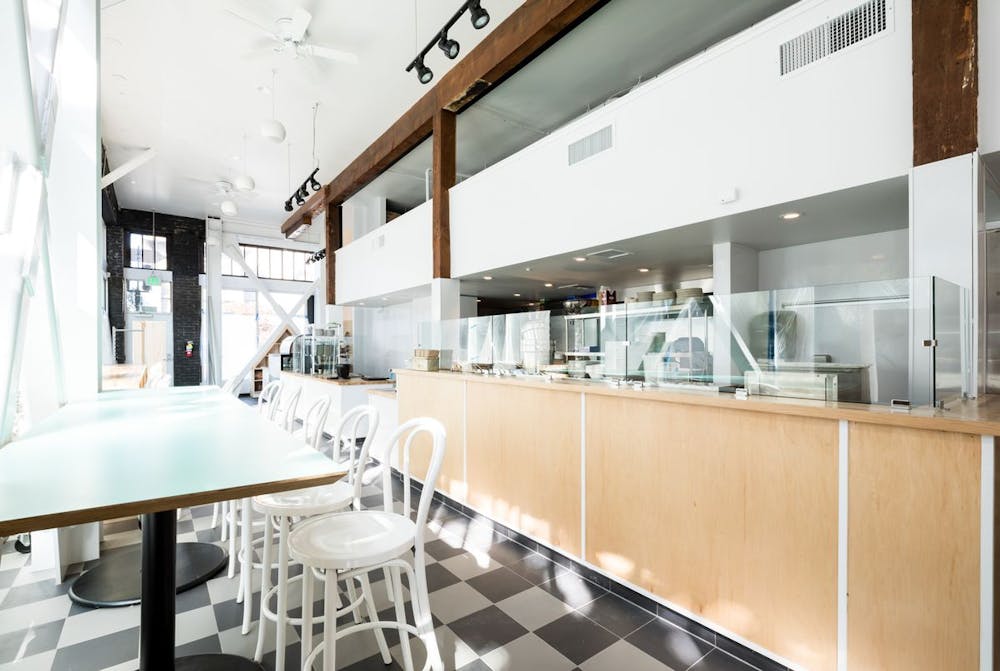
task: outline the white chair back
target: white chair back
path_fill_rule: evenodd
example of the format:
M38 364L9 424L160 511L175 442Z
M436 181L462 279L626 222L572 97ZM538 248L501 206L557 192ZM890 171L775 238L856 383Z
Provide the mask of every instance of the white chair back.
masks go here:
M348 458L348 468L346 479L353 487L355 509L360 509L360 500L365 471L368 465L370 449L377 434L379 423L379 412L374 406L364 405L353 408L343 415L331 445L333 451L331 456L335 458L340 452L341 445L346 443ZM357 440L362 434L362 427L366 428L364 441L360 450L357 449Z
M302 390L302 386L298 386L293 389L284 388L276 405L278 405L272 418L285 430L290 432L294 430L297 410L297 406L301 396Z
M277 401L281 393L282 385L281 381L272 381L263 387L257 399L257 411L269 420L273 420L275 412L277 411L278 405Z
M330 396L322 396L314 402L305 415L303 422L303 433L306 443L315 450L319 451L323 437L323 433L327 419L331 401Z
M403 510L405 515L409 516L410 504L410 453L415 438L422 434L429 434L431 441L431 456L428 469L423 480L423 485L417 508L414 550L416 564L421 572L425 564L424 547L424 537L429 509L440 472L446 448L446 432L444 427L438 420L428 417L421 417L410 420L399 426L389 439L383 463L383 502L384 510L393 511L391 472L391 466L397 463L396 455L402 447L402 462L400 470L403 481Z

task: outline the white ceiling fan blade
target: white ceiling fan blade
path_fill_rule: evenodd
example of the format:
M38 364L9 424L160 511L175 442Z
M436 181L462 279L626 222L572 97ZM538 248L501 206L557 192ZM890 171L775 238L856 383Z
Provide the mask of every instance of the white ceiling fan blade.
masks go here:
M224 8L227 12L260 30L273 39L279 41L282 39L267 24L265 20L259 17L255 16L244 8L234 3L227 3Z
M291 41L298 43L304 39L306 31L312 19L312 15L303 8L296 8L291 19L291 22L288 28L288 33Z
M358 64L358 58L356 54L328 47L313 44L303 43L297 45L297 52L301 55L306 55L318 57L349 64Z

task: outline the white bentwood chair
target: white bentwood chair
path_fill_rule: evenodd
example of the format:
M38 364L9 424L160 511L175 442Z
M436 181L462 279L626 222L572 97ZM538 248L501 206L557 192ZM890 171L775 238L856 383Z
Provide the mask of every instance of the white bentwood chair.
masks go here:
M311 608L303 607L301 652L303 669L310 669L318 654L323 652L323 671L334 671L336 667L336 641L345 636L366 630L390 628L399 630L404 670L414 671L409 633L421 638L428 656L423 670L443 671L443 665L434 632L426 580L424 538L429 509L445 452L446 432L440 422L431 418L416 418L401 425L390 438L383 463L383 510L348 511L310 519L291 531L288 537L289 556L303 565L302 581L303 604L312 604L314 572L324 574L323 640L312 648L313 617ZM358 607L354 602L342 608L337 581L349 581L377 570L388 570L391 581L396 620L360 622L338 631L337 617ZM427 434L431 439L431 456L414 520L410 516L410 451L416 437ZM394 513L390 464L402 445L403 513ZM414 624L407 623L401 577L404 572L411 590ZM387 649L381 648L383 662L392 662ZM362 459L367 457L367 440L362 450Z

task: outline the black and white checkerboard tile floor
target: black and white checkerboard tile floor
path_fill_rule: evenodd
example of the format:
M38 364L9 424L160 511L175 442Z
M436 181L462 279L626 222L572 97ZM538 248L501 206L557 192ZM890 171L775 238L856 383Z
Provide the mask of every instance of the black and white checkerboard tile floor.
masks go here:
M447 670L477 671L753 671L750 667L702 639L603 589L458 512L435 502L429 523L427 575L438 640ZM31 571L28 556L15 553L12 540L4 545L0 557L0 671L88 671L102 669L133 671L137 665L139 607L88 609L72 603L66 594L72 579L57 585L47 573ZM238 583L224 574L177 596L176 632L177 654L220 651L252 656L256 642L256 623L248 636L240 635L242 607L234 602ZM388 632L394 663L383 665L371 633L361 633L338 642L338 668L354 671L400 669L398 637ZM219 541L219 531L210 528L211 506L185 510L178 524L179 541ZM134 519L106 523L101 550L106 554L139 542L140 534ZM286 669L298 669L299 631L288 632ZM379 609L390 608L382 582L372 583ZM274 637L271 626L264 665L273 669ZM376 488L368 488L365 503L376 504L381 497ZM414 643L415 661L422 662L419 643ZM259 602L259 583L255 582L254 606Z

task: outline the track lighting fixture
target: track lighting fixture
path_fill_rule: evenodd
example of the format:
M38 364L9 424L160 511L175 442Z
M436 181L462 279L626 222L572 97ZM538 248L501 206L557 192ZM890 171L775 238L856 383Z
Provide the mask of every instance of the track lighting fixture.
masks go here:
M301 194L301 188L300 190L296 192L294 196L296 204L300 206L304 204L305 200Z
M460 46L458 42L448 37L446 33L442 33L438 42L438 46L446 56L448 59L455 59L458 55L460 51Z
M294 209L291 201L292 199L290 198L284 202L284 209L286 212L290 212Z
M481 29L489 23L490 17L487 11L481 7L480 0L471 0L467 3L469 10L472 24L475 29Z
M319 169L317 166L310 175L307 181L308 181L310 187L314 192L318 192L323 186L316 180L315 176Z
M436 46L450 59L456 59L460 52L460 46L457 41L448 37L448 32L467 10L470 14L470 19L474 28L480 29L486 26L490 20L489 14L481 5L481 0L465 0L456 12L435 36L414 58L406 67L404 71L416 70L419 81L423 84L427 84L432 81L434 75L431 69L425 64L424 60L428 53Z

